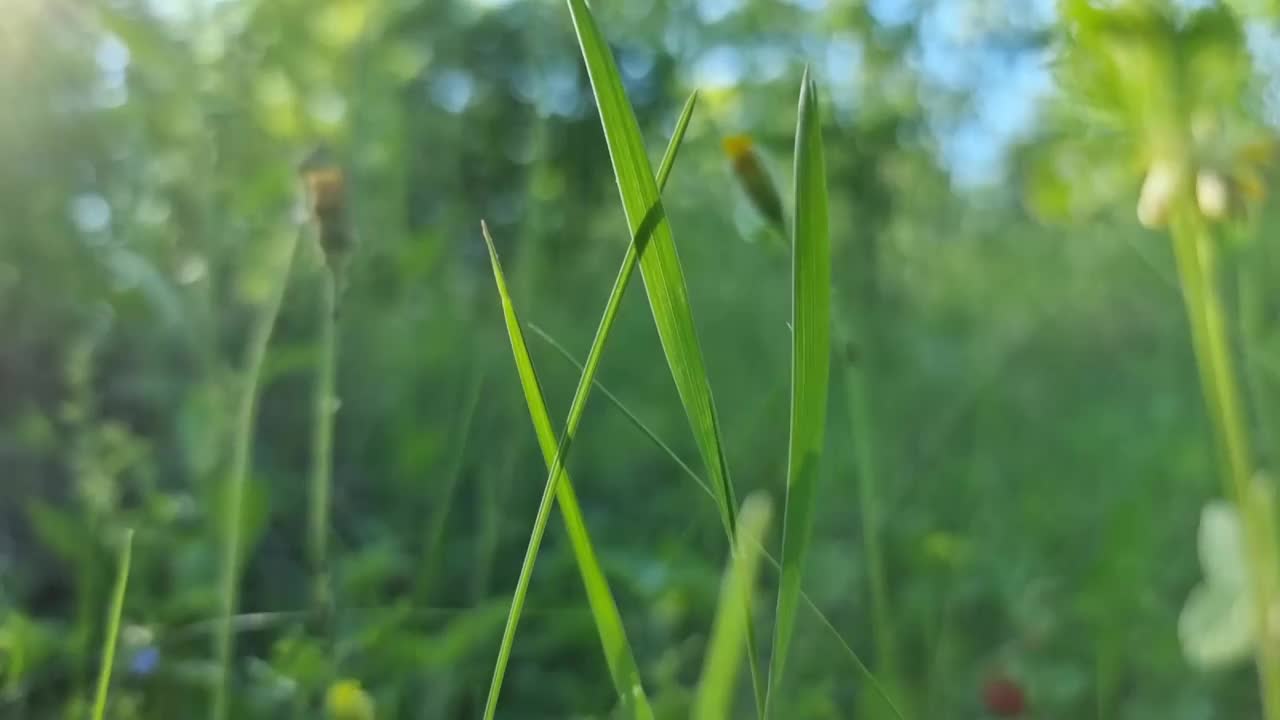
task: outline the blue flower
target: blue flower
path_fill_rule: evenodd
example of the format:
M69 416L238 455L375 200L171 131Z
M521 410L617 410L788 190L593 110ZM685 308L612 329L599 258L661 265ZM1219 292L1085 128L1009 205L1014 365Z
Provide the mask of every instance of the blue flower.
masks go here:
M132 656L129 663L129 669L132 674L143 676L147 676L153 673L158 666L161 658L159 650L153 646L147 646L137 650Z

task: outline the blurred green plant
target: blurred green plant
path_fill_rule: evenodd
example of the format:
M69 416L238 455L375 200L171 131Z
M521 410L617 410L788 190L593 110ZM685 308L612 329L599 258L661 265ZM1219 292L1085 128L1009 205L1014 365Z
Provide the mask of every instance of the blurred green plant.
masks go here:
M241 377L240 396L231 448L231 464L224 489L222 538L219 585L219 606L220 626L214 637L214 648L218 666L218 675L209 709L213 720L225 720L230 712L234 638L232 619L237 613L241 563L247 548L244 542L244 505L251 467L253 435L262 370L293 266L295 251L298 244L298 233L286 233L279 239L278 250L280 254L273 267L275 280L264 302L257 309L251 333L246 345Z
M1102 8L1083 0L1061 2L1067 41L1057 69L1068 115L1059 119L1059 142L1044 145L1026 157L1029 206L1042 217L1080 217L1127 194L1127 184L1141 177L1136 206L1138 222L1150 229L1168 228L1227 497L1239 513L1246 573L1228 572L1232 514L1214 506L1206 508L1201 530L1202 559L1210 584L1193 592L1179 625L1187 655L1199 663L1230 660L1240 649L1240 619L1230 588L1243 581L1249 589L1250 643L1256 655L1265 717L1280 718L1280 646L1271 641L1271 609L1276 606L1280 563L1273 520L1273 494L1266 480L1258 476L1219 276L1223 245L1220 221L1245 215L1266 189L1262 172L1274 154L1275 142L1270 132L1249 118L1242 103L1251 65L1240 24L1230 9L1217 5L1181 15L1157 4L1133 3Z

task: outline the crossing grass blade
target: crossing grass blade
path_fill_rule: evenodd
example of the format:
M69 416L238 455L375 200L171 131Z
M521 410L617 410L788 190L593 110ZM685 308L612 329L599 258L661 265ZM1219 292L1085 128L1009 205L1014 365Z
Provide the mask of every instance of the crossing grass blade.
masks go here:
M584 0L567 0L601 120L629 229L639 246L639 263L648 299L668 365L717 496L722 522L731 547L736 534L736 501L726 461L719 424L674 239L652 174L634 111L628 99L610 49ZM747 626L748 654L759 709L764 704L753 629Z
M616 605L589 537L571 481L566 472L555 473L558 482L548 483L541 499L504 630L486 705L484 718L490 720L494 717L502 682L514 642L514 636L527 594L532 571L554 500L558 500L609 668L621 704L632 709L632 717L651 720L653 715L641 685L639 673ZM536 373L534 369L488 228L482 225L500 296L521 383L540 446L548 466L554 466L559 456L554 432Z
M831 273L827 186L816 87L806 69L800 95L795 146L792 290L792 387L787 487L783 523L781 568L765 716L769 716L770 703L782 678L799 601L805 560L813 523L819 460L823 448L829 386Z
M486 705L486 718L492 718L514 639L515 630L554 498L560 496L560 505L572 538L580 531L582 543L581 553L576 539L574 547L606 653L606 657L622 706L633 708L636 717L652 717L616 608L586 537L586 532L571 484L563 469L567 454L585 408L605 345L638 258L640 237L633 236L609 297L571 405L564 435L558 446L528 352L522 329L511 302L488 228L483 228L500 294L508 329L526 398L547 464L549 473L519 578ZM660 166L657 184L664 187L673 166L696 102L696 93L686 101ZM593 597L591 588L598 584L603 593ZM589 580L588 573L591 565L596 566Z
M732 700L744 648L743 635L750 622L748 611L759 568L763 536L770 514L770 504L764 495L753 494L744 503L735 544L741 550L733 554L722 583L720 596L697 693L692 718L696 720L725 720L731 716Z
M866 681L875 696L881 700L894 718L904 720L904 716L876 676L826 615L801 588L800 598L845 653L861 678ZM714 501L715 493L709 484L692 468L652 429L614 393L598 379L595 388L643 435L659 450L673 461L680 470ZM581 372L583 365L567 348L544 329L532 323L526 323L528 329L554 349L563 358ZM780 570L781 565L767 549L761 547L760 551L768 564L776 570Z
M93 712L91 716L92 720L104 720L106 705L121 622L130 569L132 549L133 530L127 530L124 536L118 564L116 583L114 587L107 628L103 641L102 653Z

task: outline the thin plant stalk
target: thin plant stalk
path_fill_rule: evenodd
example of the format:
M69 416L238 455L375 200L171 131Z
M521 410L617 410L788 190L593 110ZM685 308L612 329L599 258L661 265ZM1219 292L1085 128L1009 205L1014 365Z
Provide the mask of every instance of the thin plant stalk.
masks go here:
M126 594L131 561L133 529L125 530L118 563L117 575L112 597L106 632L103 640L101 660L93 712L91 716L92 720L102 720L105 716L106 706Z
M1256 659L1261 687L1264 716L1269 720L1280 720L1280 644L1273 640L1269 615L1277 596L1277 552L1272 521L1271 493L1255 481L1250 440L1217 275L1217 248L1207 225L1187 192L1180 202L1170 227L1173 247L1206 404L1215 433L1228 493L1240 511L1243 522L1256 629Z
M319 332L317 343L318 355L313 404L313 426L312 453L309 484L308 548L312 571L312 609L322 621L328 619L333 607L328 556L328 534L331 500L333 451L333 429L339 402L336 393L336 277L325 267L320 273Z
M229 709L229 691L231 664L234 648L232 620L237 611L243 526L242 513L252 453L252 440L263 364L284 296L298 243L297 233L290 233L288 237L276 285L267 301L258 312L245 353L241 393L232 442L232 462L225 497L222 547L220 561L219 600L220 627L215 636L215 655L217 667L213 701L210 706L210 717L214 720L227 720Z

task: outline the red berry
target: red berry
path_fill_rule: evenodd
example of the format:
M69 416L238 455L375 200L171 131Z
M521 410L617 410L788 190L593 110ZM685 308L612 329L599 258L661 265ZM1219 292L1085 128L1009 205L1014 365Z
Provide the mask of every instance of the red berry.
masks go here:
M1026 704L1025 694L1020 686L1012 680L1003 676L995 676L985 681L982 689L984 705L989 712L996 717L1007 718L1019 717L1024 711Z

